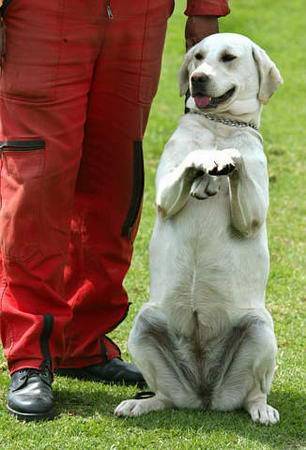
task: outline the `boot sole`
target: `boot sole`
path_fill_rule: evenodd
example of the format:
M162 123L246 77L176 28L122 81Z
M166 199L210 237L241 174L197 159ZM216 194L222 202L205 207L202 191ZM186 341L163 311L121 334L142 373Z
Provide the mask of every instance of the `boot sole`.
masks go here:
M55 416L55 413L53 409L45 413L28 413L17 411L11 408L7 405L7 408L10 414L17 418L18 420L27 422L32 421L52 420Z

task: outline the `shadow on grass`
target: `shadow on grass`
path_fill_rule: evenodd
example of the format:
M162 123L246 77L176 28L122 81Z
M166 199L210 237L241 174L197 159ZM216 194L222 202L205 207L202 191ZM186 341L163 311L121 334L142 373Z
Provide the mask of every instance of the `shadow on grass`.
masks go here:
M281 417L281 422L274 426L265 426L253 423L245 411L237 411L225 413L208 411L172 410L160 412L154 412L144 416L133 418L115 418L112 411L122 400L133 397L130 390L125 396L122 392L122 388L111 387L109 392L107 387L103 386L102 390L98 388L95 392L81 391L72 391L66 389L56 393L57 399L61 413L84 418L96 418L100 416L110 419L114 427L117 421L124 421L127 427L131 429L140 429L146 432L159 430L175 430L184 436L184 432L201 433L204 437L210 434L217 433L235 434L242 438L249 439L258 444L269 445L273 448L302 448L303 444L304 429L303 422L303 398L302 393L296 392L292 393L276 392L269 398L270 403L280 411Z

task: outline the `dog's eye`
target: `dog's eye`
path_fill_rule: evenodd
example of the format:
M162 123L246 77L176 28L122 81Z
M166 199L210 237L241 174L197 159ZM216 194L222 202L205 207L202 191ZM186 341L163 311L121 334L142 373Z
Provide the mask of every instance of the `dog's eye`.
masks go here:
M199 60L203 60L204 57L203 54L199 53L197 53L193 56L195 56L195 59Z
M229 54L224 54L223 56L222 54L221 61L224 62L229 62L237 58L235 55Z

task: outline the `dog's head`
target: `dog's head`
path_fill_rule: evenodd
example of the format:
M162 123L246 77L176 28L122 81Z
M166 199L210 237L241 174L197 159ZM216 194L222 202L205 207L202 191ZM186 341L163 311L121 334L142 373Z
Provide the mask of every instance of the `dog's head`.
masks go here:
M189 88L192 100L188 105L205 111L228 112L236 115L250 113L258 109L259 103L265 104L282 81L281 75L273 62L261 48L246 37L238 34L226 33L222 33L209 36L196 45L187 52L179 74L180 90L181 95L185 94Z

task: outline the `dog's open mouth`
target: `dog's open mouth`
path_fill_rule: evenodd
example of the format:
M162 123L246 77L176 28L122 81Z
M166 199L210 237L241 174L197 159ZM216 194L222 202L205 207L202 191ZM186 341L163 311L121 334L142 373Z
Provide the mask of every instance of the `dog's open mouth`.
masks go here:
M198 108L215 108L222 103L226 102L234 93L235 91L235 87L233 87L226 92L221 96L217 97L213 97L205 95L198 93L192 95L194 99L195 103Z

